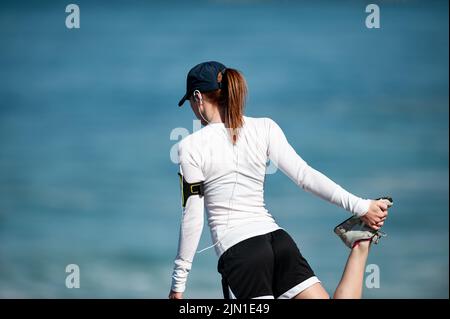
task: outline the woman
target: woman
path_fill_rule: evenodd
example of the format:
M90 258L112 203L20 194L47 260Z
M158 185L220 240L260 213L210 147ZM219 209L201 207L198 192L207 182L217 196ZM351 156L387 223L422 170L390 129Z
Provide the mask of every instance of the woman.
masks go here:
M178 251L175 261L169 298L181 299L202 231L204 204L207 210L208 222L216 251L219 257L218 270L221 274L224 297L241 299L254 298L330 298L292 239L275 221L265 207L263 196L266 165L269 159L300 187L347 210L369 227L363 236L356 235L348 245L352 248L341 280L334 294L335 298L361 298L365 264L372 239L377 235L387 216L388 205L381 200L367 200L354 196L319 172L310 167L291 147L280 127L270 118L251 118L243 115L247 90L246 83L241 73L218 62L210 61L198 65L191 69L187 77L187 91L178 106L189 100L193 111L204 127L185 138L179 144L180 175L182 180L183 210Z

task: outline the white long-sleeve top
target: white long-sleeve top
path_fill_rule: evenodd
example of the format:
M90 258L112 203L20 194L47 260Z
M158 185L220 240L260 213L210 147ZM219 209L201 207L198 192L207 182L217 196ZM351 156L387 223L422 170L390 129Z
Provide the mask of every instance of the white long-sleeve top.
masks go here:
M248 238L268 233L280 228L265 207L264 198L264 182L268 159L300 187L360 217L368 211L370 200L360 198L348 192L321 173L309 166L296 152L288 142L281 128L272 119L244 117L244 124L240 131L238 140L235 146L231 143L228 130L223 123L211 123L183 139L179 144L178 152L181 172L188 183L204 182L204 196L194 195L190 196L182 213L178 250L174 265L171 289L176 292L184 292L187 279L201 235L204 222L204 206L206 206L208 224L218 257L230 247Z

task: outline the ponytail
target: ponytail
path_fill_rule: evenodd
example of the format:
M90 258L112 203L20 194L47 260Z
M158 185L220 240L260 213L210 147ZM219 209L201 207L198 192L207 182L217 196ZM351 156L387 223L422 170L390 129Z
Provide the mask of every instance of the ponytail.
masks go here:
M236 144L239 134L239 130L243 125L243 118L244 110L247 94L247 87L246 82L242 74L236 70L227 68L224 75L225 85L224 91L226 103L225 104L225 125L230 131L231 143Z
M229 130L231 142L236 145L239 134L239 129L243 126L244 122L243 118L244 110L247 94L247 87L246 82L242 74L238 70L227 68L218 74L217 80L220 84L221 88L217 90L202 93L207 99L213 103L215 103L224 110L225 121L225 125Z

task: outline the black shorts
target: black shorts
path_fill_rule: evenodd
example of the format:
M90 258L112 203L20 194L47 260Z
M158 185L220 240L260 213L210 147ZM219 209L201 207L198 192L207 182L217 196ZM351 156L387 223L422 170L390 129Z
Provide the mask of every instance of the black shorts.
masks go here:
M272 298L287 299L293 298L302 291L316 283L320 282L305 259L301 254L296 244L286 231L279 229L273 232L249 238L227 249L220 257L218 263L218 270L222 277L222 283L224 298L229 299Z

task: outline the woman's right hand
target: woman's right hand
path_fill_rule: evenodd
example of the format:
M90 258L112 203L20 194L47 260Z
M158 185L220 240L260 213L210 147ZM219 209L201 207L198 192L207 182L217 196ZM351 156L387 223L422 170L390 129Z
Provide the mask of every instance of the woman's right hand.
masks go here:
M367 213L361 217L361 219L364 223L370 227L375 230L379 230L383 225L388 215L388 205L381 199L379 200L373 200L370 205Z
M179 292L175 292L171 290L168 297L170 298L168 299L183 299L183 293Z

